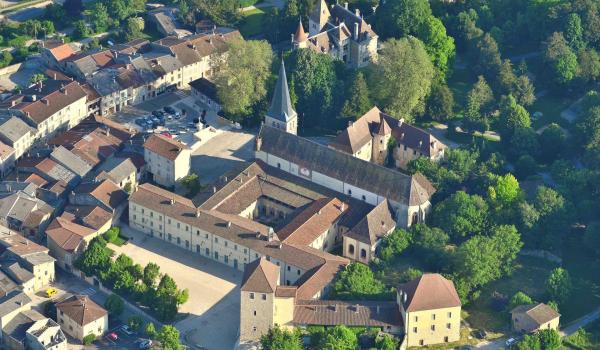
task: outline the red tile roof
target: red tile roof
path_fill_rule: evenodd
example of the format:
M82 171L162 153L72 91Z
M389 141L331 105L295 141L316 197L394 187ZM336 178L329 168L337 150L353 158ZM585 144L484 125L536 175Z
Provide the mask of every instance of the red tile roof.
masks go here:
M453 282L447 279L441 275L436 273L427 273L416 279L398 286L397 289L404 307L407 312L439 309L443 308L458 307L462 305L454 286Z

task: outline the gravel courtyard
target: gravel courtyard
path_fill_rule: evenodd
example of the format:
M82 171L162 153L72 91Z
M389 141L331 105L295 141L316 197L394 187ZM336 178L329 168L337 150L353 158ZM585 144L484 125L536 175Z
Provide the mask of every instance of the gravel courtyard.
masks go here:
M187 288L190 293L190 298L180 309L180 313L188 315L183 319L179 320L175 325L184 337L188 346L199 348L203 347L210 350L225 349L233 349L238 335L239 319L239 286L243 273L171 244L136 231L123 224L121 228L125 235L132 238L127 244L121 247L110 245L116 254L125 253L138 263L144 265L150 262L156 262L161 268L161 272L169 274L173 278L180 288Z

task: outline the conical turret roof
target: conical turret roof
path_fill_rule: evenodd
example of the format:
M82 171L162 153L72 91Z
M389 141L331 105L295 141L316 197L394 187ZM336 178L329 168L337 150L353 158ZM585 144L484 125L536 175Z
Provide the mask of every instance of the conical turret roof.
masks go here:
M271 106L267 113L267 116L285 122L295 117L296 113L293 108L291 101L286 75L284 63L282 59L278 78L273 95Z

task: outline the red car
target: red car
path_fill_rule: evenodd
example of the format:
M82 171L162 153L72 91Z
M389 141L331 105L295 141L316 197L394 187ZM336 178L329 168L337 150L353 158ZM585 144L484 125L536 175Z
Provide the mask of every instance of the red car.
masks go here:
M118 335L114 332L112 332L107 335L107 336L110 340L115 341L118 339Z

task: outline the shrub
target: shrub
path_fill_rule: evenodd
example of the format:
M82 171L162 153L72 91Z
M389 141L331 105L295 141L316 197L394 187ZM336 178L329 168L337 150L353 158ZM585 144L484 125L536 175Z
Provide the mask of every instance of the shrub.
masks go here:
M83 344L85 345L89 345L93 343L96 339L96 335L93 333L91 333L87 335L83 338Z
M143 320L141 316L137 315L130 316L127 322L129 327L134 331L138 331L140 328L142 324Z
M116 316L120 315L123 312L124 308L124 302L122 298L115 294L111 294L107 299L104 305L108 312Z
M107 231L105 232L104 237L106 240L107 241L113 243L118 239L120 232L120 228L115 226L116 227L112 227Z

